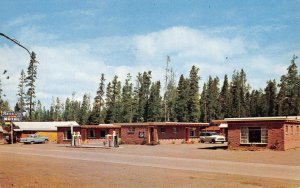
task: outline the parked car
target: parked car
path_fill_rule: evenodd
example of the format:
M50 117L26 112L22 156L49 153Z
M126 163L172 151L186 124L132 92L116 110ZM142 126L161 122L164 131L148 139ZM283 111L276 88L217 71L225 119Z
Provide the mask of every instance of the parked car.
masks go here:
M33 134L29 135L25 138L21 138L20 141L22 143L27 144L31 143L29 144L38 143L45 143L49 141L49 138L48 137L44 137L39 135L38 135Z
M202 143L207 142L212 143L219 142L224 143L226 140L224 136L220 135L219 135L215 132L203 132L200 134L199 141Z

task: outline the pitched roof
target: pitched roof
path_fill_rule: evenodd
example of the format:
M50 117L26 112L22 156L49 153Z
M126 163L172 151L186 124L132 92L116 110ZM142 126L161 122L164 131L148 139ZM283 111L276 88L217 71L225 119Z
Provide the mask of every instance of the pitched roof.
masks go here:
M18 127L20 131L57 131L57 127L60 126L71 126L69 125L79 126L79 124L75 121L61 121L59 122L13 122L14 125Z

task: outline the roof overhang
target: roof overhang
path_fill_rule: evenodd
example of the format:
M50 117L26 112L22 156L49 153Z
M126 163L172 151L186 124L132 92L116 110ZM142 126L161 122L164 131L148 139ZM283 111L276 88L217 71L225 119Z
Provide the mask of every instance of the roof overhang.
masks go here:
M250 121L299 121L300 123L300 116L279 116L277 117L256 117L240 118L225 118L224 120L227 122L233 122Z

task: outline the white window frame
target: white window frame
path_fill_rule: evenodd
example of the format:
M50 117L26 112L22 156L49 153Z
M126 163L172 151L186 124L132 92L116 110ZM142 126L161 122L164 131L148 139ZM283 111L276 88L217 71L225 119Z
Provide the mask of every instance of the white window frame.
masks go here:
M249 142L249 128L252 128L250 127L241 127L240 130L240 144L268 144L268 129L265 127L260 127L261 129L261 142Z

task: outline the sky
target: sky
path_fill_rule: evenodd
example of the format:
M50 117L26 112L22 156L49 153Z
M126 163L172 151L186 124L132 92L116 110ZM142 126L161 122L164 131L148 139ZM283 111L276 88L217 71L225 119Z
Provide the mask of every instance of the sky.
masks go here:
M225 74L231 79L233 71L244 69L247 75L248 82L253 89L265 88L267 80L273 79L280 80L280 76L285 74L294 54L300 56L300 0L278 1L266 0L236 1L228 0L224 1L214 0L187 0L183 1L171 0L125 0L119 1L115 0L99 1L57 0L46 1L34 0L2 0L0 7L0 32L18 41L29 49L37 54L38 65L36 87L36 100L40 100L47 108L51 105L53 96L64 100L75 92L75 97L79 99L86 93L93 99L99 84L101 73L105 74L107 84L116 74L123 83L128 73L132 74L132 82L135 83L137 72L152 71L152 81L164 80L166 62L169 55L171 61L170 66L174 70L177 82L181 74L187 77L193 64L199 68L200 84L200 92L204 82L207 82L209 75L220 77L220 88ZM30 58L26 51L3 37L0 40L0 71L3 90L12 107L16 104L18 86L21 70L27 71ZM5 75L1 74L5 69L9 72ZM11 79L6 79L7 74Z

